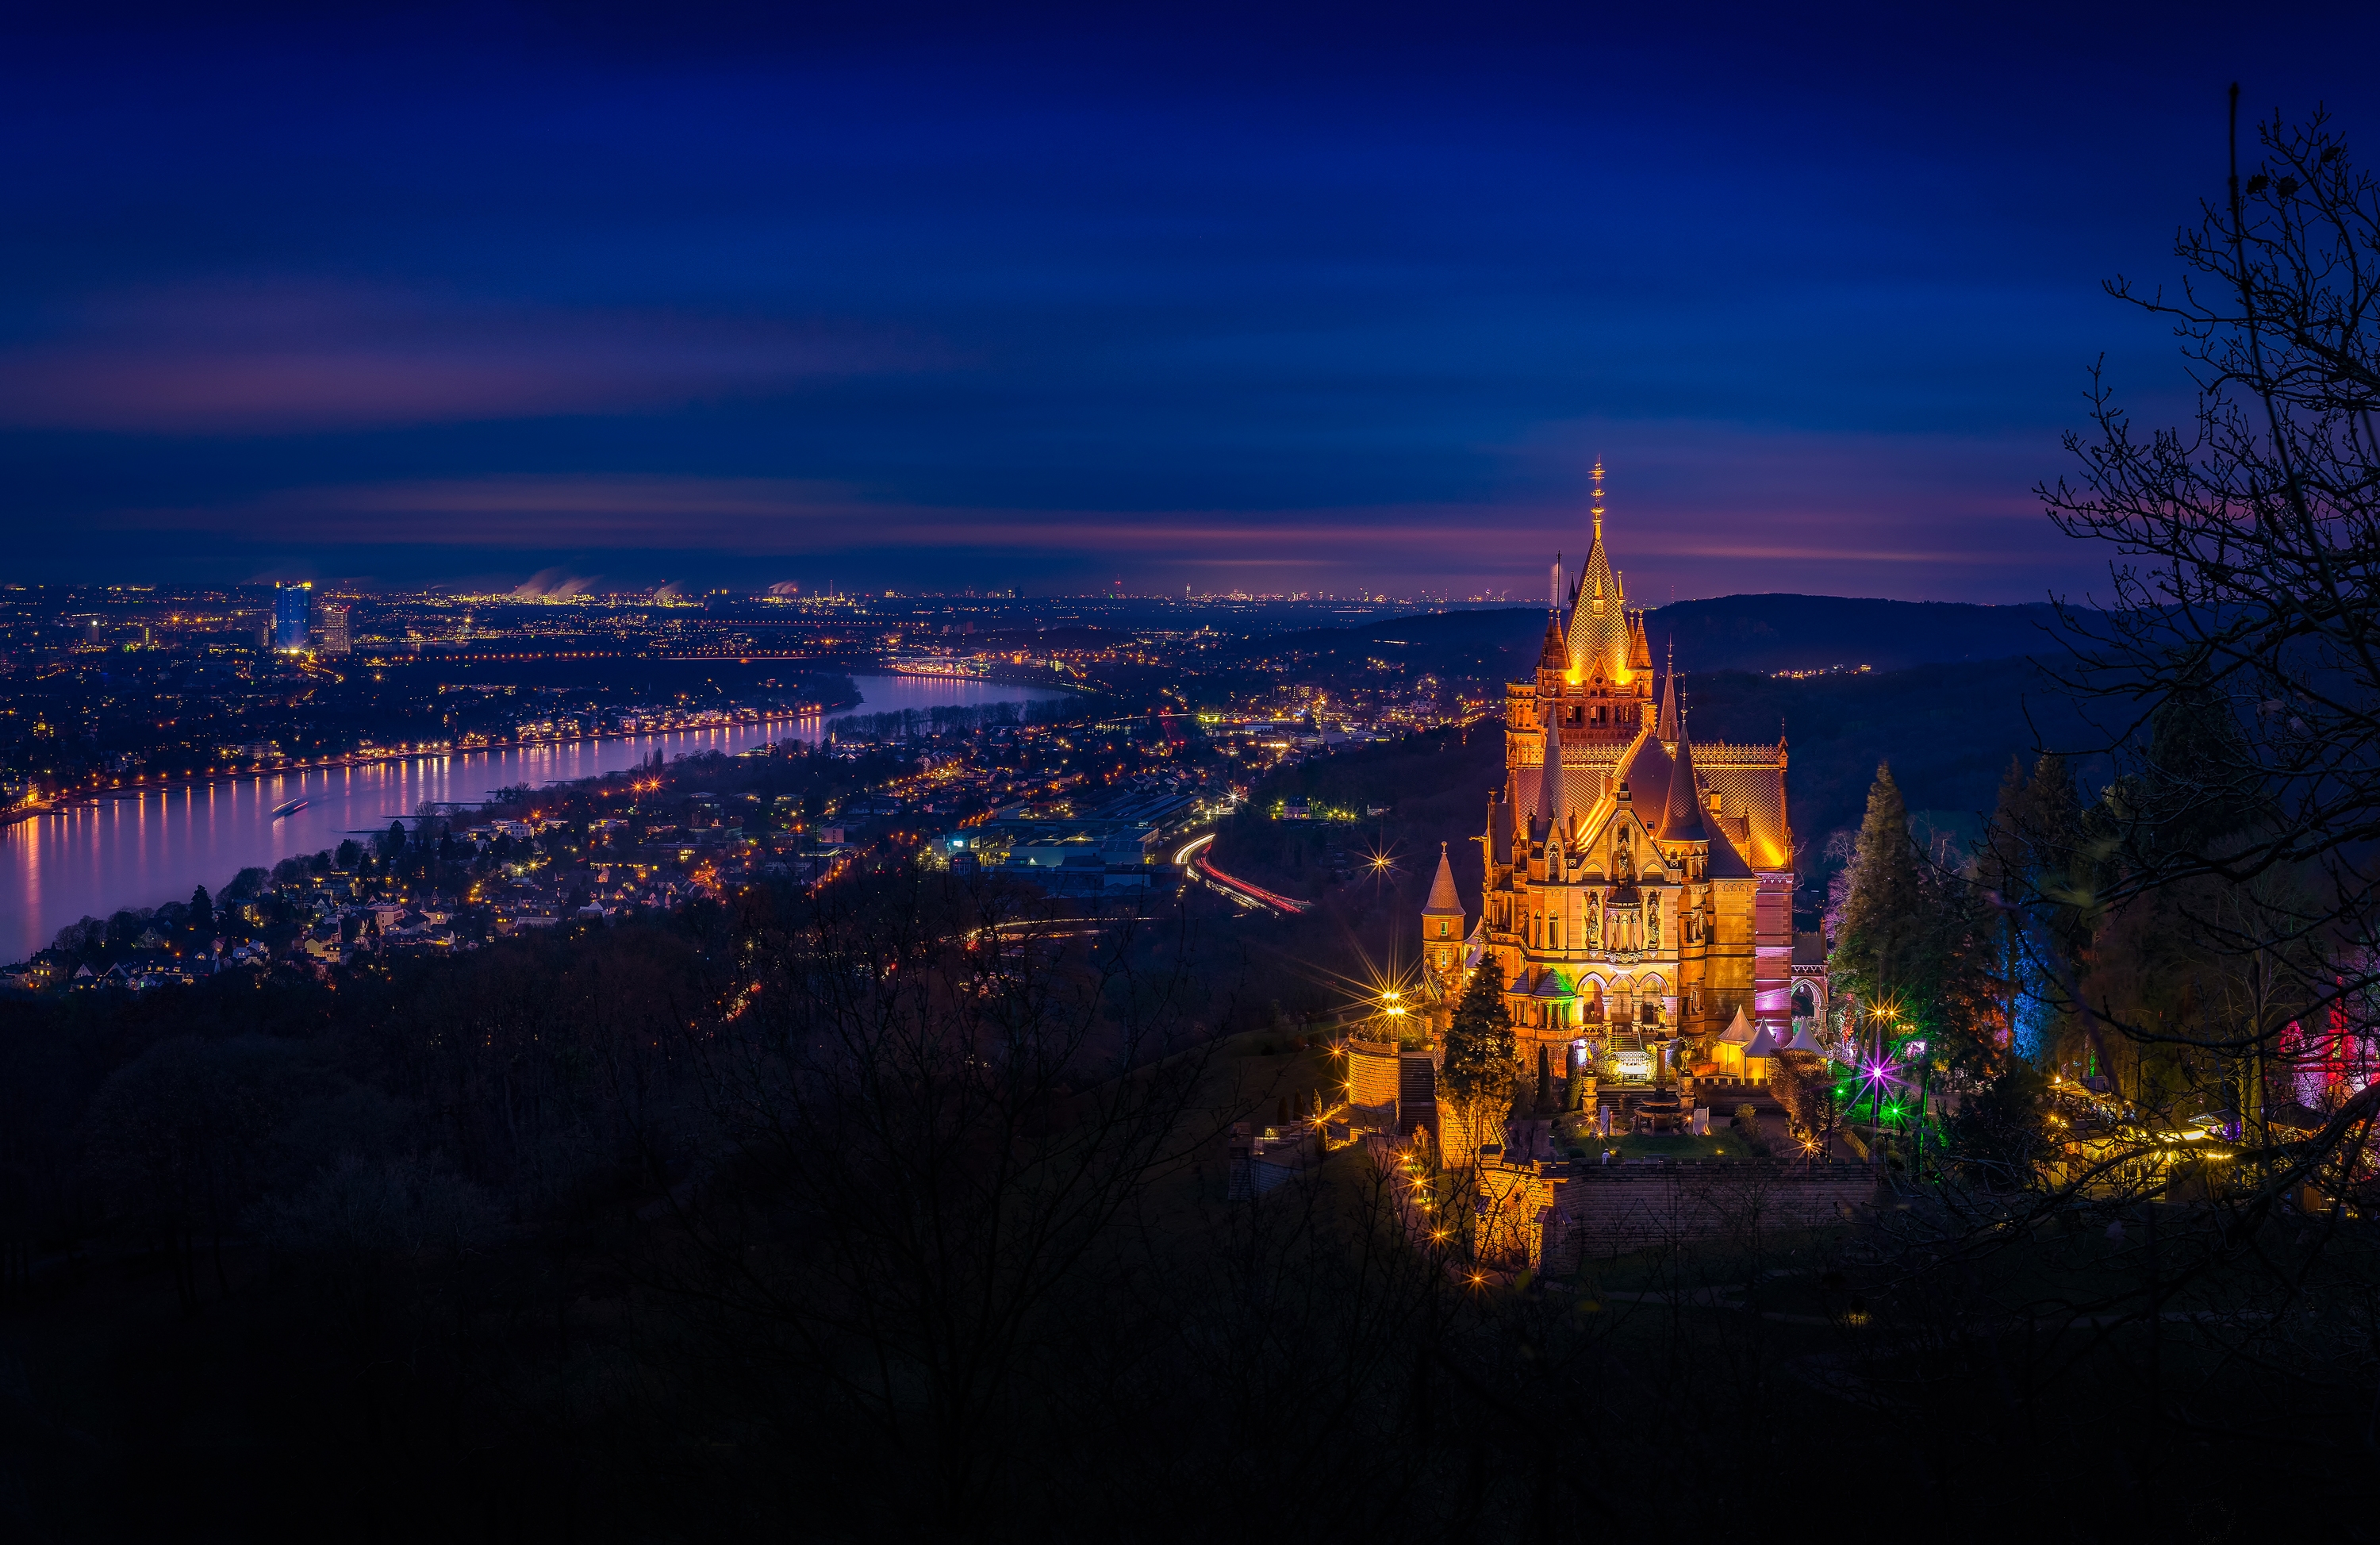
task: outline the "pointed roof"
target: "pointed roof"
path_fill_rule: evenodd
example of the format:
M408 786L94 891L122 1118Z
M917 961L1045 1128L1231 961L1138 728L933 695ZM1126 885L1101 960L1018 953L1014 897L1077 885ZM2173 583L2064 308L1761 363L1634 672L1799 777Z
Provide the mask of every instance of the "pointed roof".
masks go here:
M1541 646L1538 668L1567 671L1570 664L1570 655L1568 647L1563 639L1557 616L1549 613L1548 627Z
M1728 1028L1720 1035L1718 1040L1723 1042L1740 1046L1748 1044L1755 1039L1755 1033L1740 1004Z
M1710 840L1706 869L1706 877L1715 880L1739 880L1755 878L1755 872L1723 831Z
M1779 1051L1779 1046L1769 1028L1765 1025L1760 1027L1753 1040L1744 1049L1743 1055L1746 1060L1775 1057Z
M1672 745L1681 739L1680 721L1676 706L1674 657L1674 646L1672 641L1656 723L1655 736L1662 741Z
M1814 1020L1804 1019L1801 1023L1793 1039L1785 1050L1791 1052L1824 1054L1824 1049L1816 1040L1814 1034Z
M1550 824L1559 818L1563 794L1560 766L1560 750L1559 727L1548 722L1544 730L1544 747L1539 784L1531 815Z
M1423 917L1442 916L1463 917L1465 911L1460 901L1446 843L1442 842L1440 859L1423 913Z
M1674 740L1677 750L1665 804L1658 821L1658 836L1666 841L1708 841L1708 832L1703 818L1703 799L1700 783L1693 764L1691 746L1681 731ZM1669 700L1665 697L1663 712L1670 712Z
M1667 749L1656 738L1640 729L1636 739L1621 759L1615 770L1616 778L1629 786L1632 803L1641 820L1658 833L1674 778L1675 764Z
M1587 678L1618 683L1628 675L1630 633L1620 582L1610 565L1603 539L1604 503L1601 463L1597 463L1592 498L1593 541L1572 597L1568 640L1572 664Z

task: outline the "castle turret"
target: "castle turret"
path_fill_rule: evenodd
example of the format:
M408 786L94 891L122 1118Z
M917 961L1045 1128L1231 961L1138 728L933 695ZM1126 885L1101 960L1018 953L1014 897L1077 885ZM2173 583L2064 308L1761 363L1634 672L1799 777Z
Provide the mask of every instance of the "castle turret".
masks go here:
M1569 669L1569 654L1557 620L1550 616L1542 642L1537 672L1541 696L1558 697L1563 677Z
M1442 843L1440 859L1427 899L1421 912L1423 949L1427 966L1443 980L1451 980L1460 963L1465 934L1465 913L1460 900L1446 844Z

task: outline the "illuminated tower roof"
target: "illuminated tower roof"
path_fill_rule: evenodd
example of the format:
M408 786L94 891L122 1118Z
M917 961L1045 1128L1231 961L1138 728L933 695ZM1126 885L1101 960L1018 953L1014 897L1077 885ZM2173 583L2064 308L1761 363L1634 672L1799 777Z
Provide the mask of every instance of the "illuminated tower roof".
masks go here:
M1446 845L1442 841L1440 859L1423 913L1424 918L1442 916L1460 918L1465 914L1460 900Z
M1599 458L1594 468L1592 502L1593 541L1574 594L1569 636L1571 665L1585 682L1623 683L1631 679L1632 632L1620 578L1611 567L1603 539L1604 499L1603 470Z
M1569 656L1557 622L1550 616L1542 644L1539 663L1540 669L1565 670L1569 664Z

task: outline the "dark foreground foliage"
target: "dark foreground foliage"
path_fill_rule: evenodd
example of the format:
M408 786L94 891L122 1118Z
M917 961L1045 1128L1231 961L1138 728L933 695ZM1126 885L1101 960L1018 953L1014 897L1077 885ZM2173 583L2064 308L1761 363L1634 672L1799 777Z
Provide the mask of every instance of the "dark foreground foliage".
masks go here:
M0 1328L0 1512L13 1539L1208 1539L1238 1530L1381 1539L1659 1537L1848 1508L1960 1534L1992 1522L2051 1539L2230 1539L2330 1509L2367 1470L2374 1379L2365 1245L2336 1224L2264 1217L2232 1247L2168 1209L2161 1242L2142 1212L1920 1190L1837 1236L1757 1235L1587 1266L1575 1283L1477 1285L1390 1227L1389 1179L1353 1149L1256 1207L1222 1199L1225 1126L1333 1079L1326 1052L1241 1017L1229 955L1175 917L1084 923L908 871L868 876L818 899L754 893L733 906L313 981L232 979L179 994L12 1005L0 1028L7 1264ZM2216 1240L2191 1283L2144 1296L2190 1237Z

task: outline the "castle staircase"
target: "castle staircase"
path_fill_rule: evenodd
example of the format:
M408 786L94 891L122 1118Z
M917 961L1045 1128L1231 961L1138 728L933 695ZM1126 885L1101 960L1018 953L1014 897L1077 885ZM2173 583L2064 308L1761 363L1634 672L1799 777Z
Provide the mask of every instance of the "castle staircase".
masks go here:
M1435 1135L1439 1129L1436 1105L1436 1080L1434 1064L1427 1055L1407 1055L1400 1058L1397 1111L1397 1134L1405 1138L1419 1127L1427 1126Z

